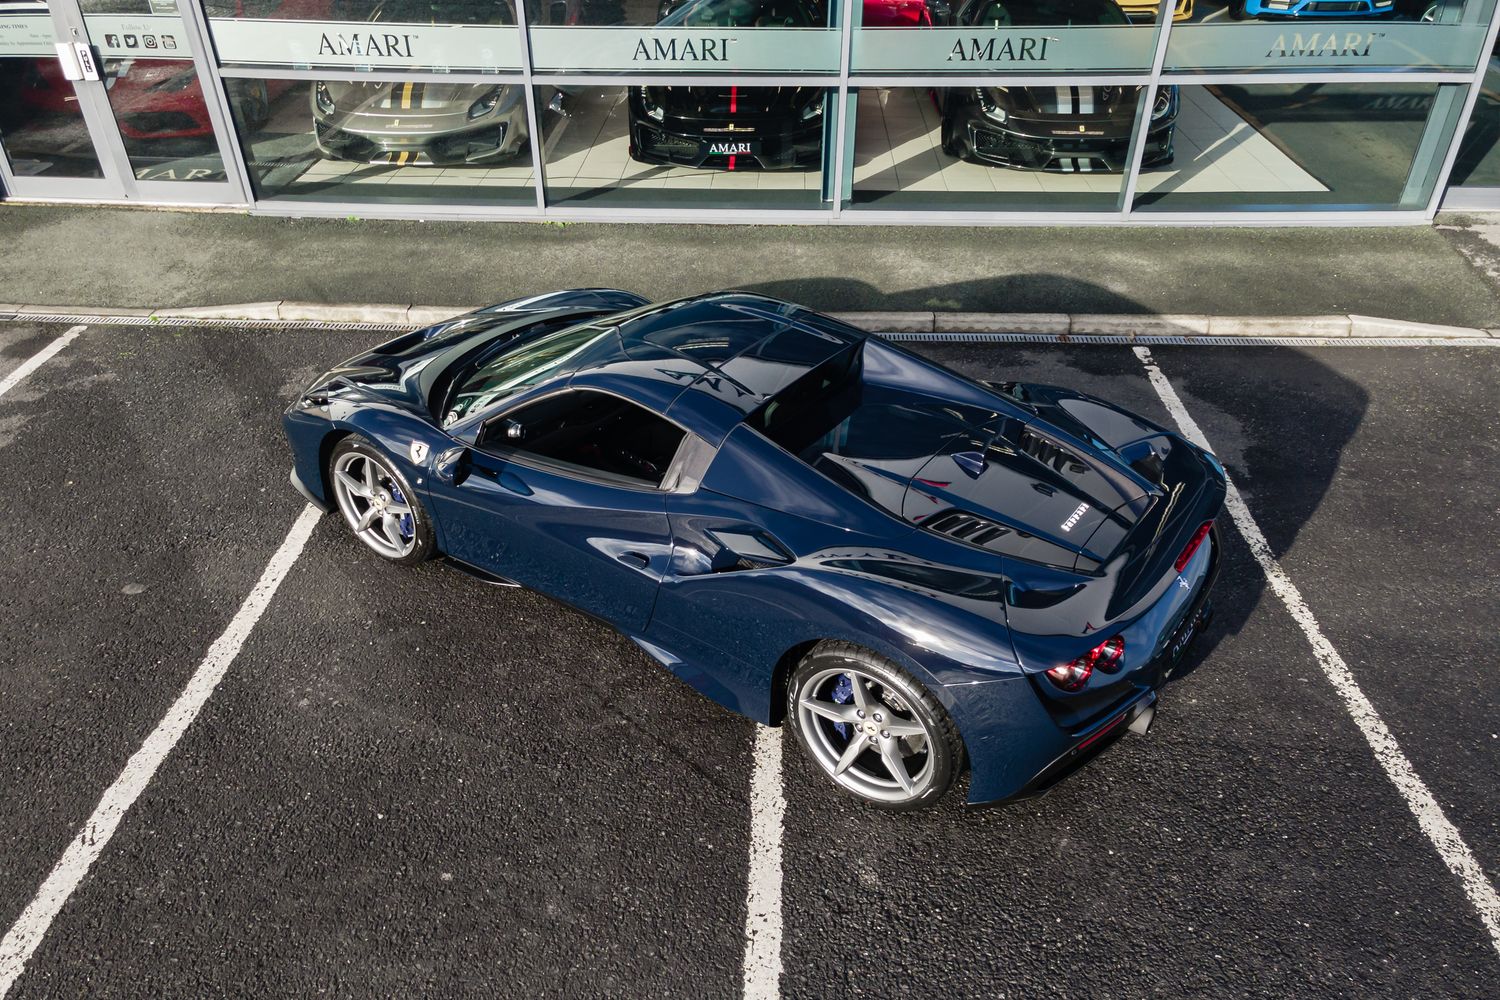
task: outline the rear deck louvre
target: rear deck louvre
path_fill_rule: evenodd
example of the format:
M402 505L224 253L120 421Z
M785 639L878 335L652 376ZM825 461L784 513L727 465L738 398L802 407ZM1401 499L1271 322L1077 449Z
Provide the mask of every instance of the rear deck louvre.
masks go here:
M925 525L929 529L969 543L983 547L1009 533L1011 529L992 520L957 509L950 509L929 520Z

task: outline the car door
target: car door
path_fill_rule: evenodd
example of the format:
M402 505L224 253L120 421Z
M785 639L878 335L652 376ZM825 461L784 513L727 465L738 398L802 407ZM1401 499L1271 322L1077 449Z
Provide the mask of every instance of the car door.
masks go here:
M643 632L650 618L660 580L670 561L671 540L662 487L685 433L660 416L620 396L593 389L564 389L530 400L484 421L475 442L457 460L439 464L433 496L445 551L454 558L558 598L635 635Z

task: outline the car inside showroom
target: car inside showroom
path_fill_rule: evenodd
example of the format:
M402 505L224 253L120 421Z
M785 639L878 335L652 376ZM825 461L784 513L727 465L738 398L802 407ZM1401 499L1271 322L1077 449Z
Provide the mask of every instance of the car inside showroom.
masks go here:
M1440 209L1500 209L1495 0L808 0L0 0L0 184L9 200L244 206L263 214L449 218L816 222L1425 222Z

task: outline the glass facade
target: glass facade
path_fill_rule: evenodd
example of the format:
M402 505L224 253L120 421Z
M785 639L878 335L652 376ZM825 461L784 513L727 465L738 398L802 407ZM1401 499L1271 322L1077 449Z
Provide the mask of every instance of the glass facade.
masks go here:
M1348 213L1426 219L1451 190L1500 208L1500 103L1494 99L1495 0L715 0L0 0L0 179L11 193L27 197L30 177L50 179L43 196L66 190L64 180L127 173L136 181L215 182L265 211L330 213L352 205L398 215L441 209L487 217L898 221L1115 220L1315 219ZM64 28L81 21L100 64L100 88L71 79L52 52ZM100 141L100 114L118 133Z

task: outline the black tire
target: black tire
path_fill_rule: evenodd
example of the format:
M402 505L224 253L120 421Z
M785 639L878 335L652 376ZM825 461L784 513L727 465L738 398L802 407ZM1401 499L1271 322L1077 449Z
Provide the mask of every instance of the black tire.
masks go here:
M229 81L230 96L235 108L236 116L247 131L257 131L266 124L270 117L269 96L263 81L245 81L241 82Z
M966 140L960 136L956 121L949 117L943 117L941 127L941 148L944 153L963 161L972 161L973 157L969 152Z
M351 435L340 440L332 450L325 473L325 482L336 512L357 542L361 542L364 549L388 563L403 566L416 565L437 555L435 537L430 516L394 460L385 452L363 436ZM335 471L347 456L355 456L374 463L378 467L380 480L392 497L399 497L410 509L412 521L410 551L402 555L390 555L356 531L349 509L339 495L340 486L335 482Z
M1245 0L1232 0L1226 8L1229 17L1233 20L1245 20L1251 18L1246 8Z
M909 811L931 807L949 790L965 767L965 752L961 736L939 701L902 667L875 653L847 641L824 641L812 649L791 672L786 691L786 718L805 754L842 791L875 808L891 811ZM863 793L850 781L836 777L826 758L838 724L819 717L813 723L827 728L811 734L800 704L809 685L822 689L830 672L855 670L875 683L871 693L878 697L877 707L891 709L893 720L919 722L926 731L926 751L918 751L908 759L923 759L917 777L926 780L914 794L900 800ZM845 745L867 738L856 733ZM864 771L856 763L846 774Z

